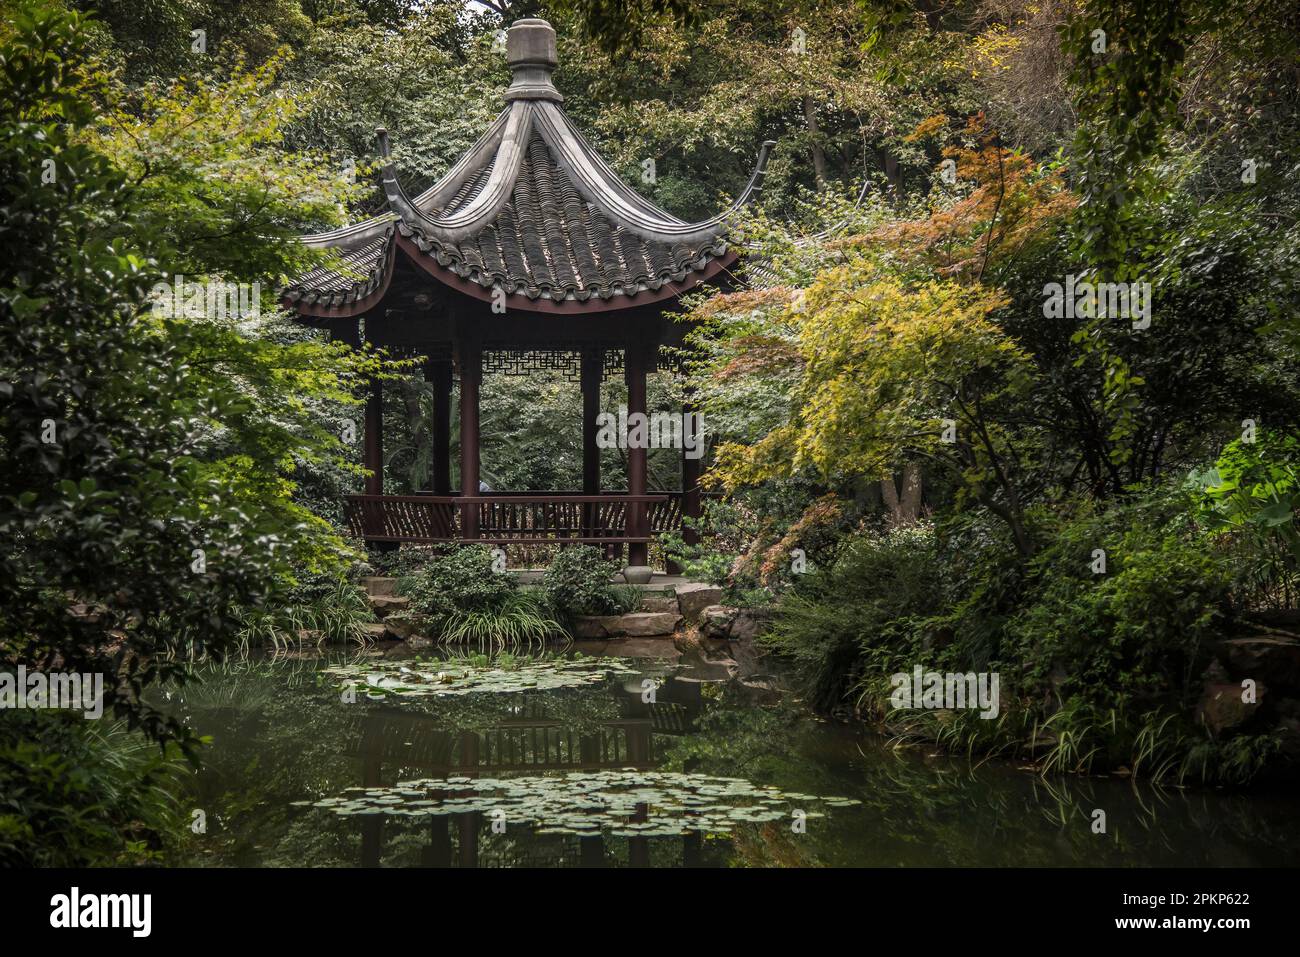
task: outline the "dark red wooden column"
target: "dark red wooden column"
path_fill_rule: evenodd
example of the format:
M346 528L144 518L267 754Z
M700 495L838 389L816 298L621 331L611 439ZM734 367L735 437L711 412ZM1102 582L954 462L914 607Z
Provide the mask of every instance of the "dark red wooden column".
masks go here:
M649 350L644 343L634 341L628 344L625 354L625 375L628 393L628 408L629 426L633 415L646 412L646 384ZM629 496L642 496L646 494L647 474L647 451L643 444L633 449L629 441L627 451L627 483ZM625 533L629 536L645 536L645 505L629 503L625 510ZM629 566L648 565L648 547L645 542L629 544Z
M699 540L699 532L689 525L687 519L699 519L701 512L701 494L699 484L702 459L688 457L690 441L699 442L699 437L693 434L687 435L687 429L694 430L696 406L689 395L683 405L683 442L681 472L681 481L682 495L681 505L683 541L689 546L697 545ZM681 574L681 568L677 562L668 560L666 570L670 574Z
M425 366L426 380L432 384L433 397L432 472L430 486L432 492L437 495L449 495L451 488L450 463L450 446L451 396L453 373L451 363L444 361L432 361Z
M702 470L702 447L697 444L696 451L701 457L693 458L688 457L684 446L682 465L682 487L683 491L682 512L684 520L688 518L698 520L702 513L702 499L699 481ZM689 394L683 408L685 422L688 428L694 429L698 427L698 407ZM683 520L683 539L687 545L696 545L699 541L699 532L694 528L690 527ZM693 438L696 443L702 442L702 436L696 434Z
M460 377L460 495L475 496L479 495L480 467L479 396L482 373L482 345L475 339L460 339L457 344L457 361ZM477 505L466 505L461 508L462 538L477 539L479 535L479 509Z
M601 490L600 448L597 443L599 431L597 420L600 410L600 393L603 374L603 350L585 350L582 355L580 375L582 399L583 482L582 493L588 495L598 495ZM583 531L586 536L594 535L600 506L586 503L583 507Z
M376 377L369 382L364 419L363 465L369 472L365 484L365 493L371 495L383 495L383 389L382 380ZM371 324L378 321L377 316L366 316L366 339L370 342L374 341L370 328Z

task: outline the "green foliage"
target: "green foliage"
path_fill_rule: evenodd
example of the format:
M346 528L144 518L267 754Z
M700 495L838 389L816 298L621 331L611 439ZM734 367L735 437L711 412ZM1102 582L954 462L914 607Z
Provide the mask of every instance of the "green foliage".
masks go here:
M434 619L462 611L488 611L501 606L517 588L514 576L493 570L494 559L491 551L485 544L448 548L431 558L414 574L399 579L398 586L400 593L411 598L411 609Z
M427 620L439 640L449 643L472 643L501 646L528 645L562 634L562 627L549 617L549 611L542 596L530 590L520 589L513 575L505 571L495 571L492 551L485 545L468 545L448 549L424 562L417 571L398 580L399 592L411 598L411 611Z
M1184 66L1187 45L1200 23L1194 23L1186 3L1155 4L1122 0L1091 0L1062 30L1062 47L1072 59L1079 122L1074 147L1083 219L1085 258L1105 280L1122 281L1134 274L1126 254L1137 222L1130 202L1148 183L1145 163L1165 145L1168 126L1177 119L1178 81ZM1213 4L1190 4L1197 13Z
M568 619L580 615L610 615L621 614L628 610L628 595L612 583L612 578L618 571L618 563L604 558L599 549L588 545L578 545L561 549L548 565L543 575L540 588L548 606L558 616ZM638 590L636 597L638 605L640 596Z
M475 643L481 647L512 648L544 644L549 639L563 635L563 627L552 618L543 597L530 590L519 589L508 593L494 606L483 608L457 608L440 616L437 621L438 633L441 641L450 644Z
M659 541L667 559L676 562L685 578L721 585L727 584L737 555L714 546L712 537L706 533L700 537L699 544L687 545L683 534L674 530L659 534ZM683 518L684 526L703 526L705 521Z
M792 665L803 692L823 711L851 704L881 722L901 742L926 741L966 753L1014 753L1035 759L1043 773L1101 771L1123 766L1146 777L1242 783L1264 767L1278 746L1222 740L1206 744L1190 720L1212 644L1226 634L1234 571L1199 525L1185 494L1160 489L1104 508L1082 508L1074 514L1034 516L1043 544L1027 565L1018 561L1012 543L969 522L854 536L834 564L807 576L781 603L773 629L760 640ZM1004 708L995 720L983 720L974 712L892 711L889 675L910 672L915 665L942 672L992 671L999 674Z
M1150 703L1188 708L1200 690L1194 680L1204 666L1208 643L1221 635L1232 582L1231 573L1199 532L1180 493L1152 494L1102 510L1087 510L1042 528L1050 541L1029 565L1032 584L1016 617L1009 625L1003 659L1022 663L1024 679L1038 694L1050 687L1060 699L1079 694L1105 707L1139 707Z
M1212 469L1189 476L1189 483L1199 498L1200 516L1210 530L1221 532L1243 544L1238 559L1247 581L1251 600L1279 607L1293 607L1297 597L1296 577L1300 572L1300 483L1300 442L1292 435L1266 431L1249 442L1239 439L1227 445Z
M110 695L115 712L159 737L178 736L191 747L192 737L140 700L144 687L169 677L184 678L180 660L193 654L219 655L231 646L241 609L258 606L275 583L289 577L284 517L249 508L195 458L196 443L226 400L222 391L196 373L184 345L185 331L145 315L144 302L159 246L146 228L123 235L138 220L138 197L108 160L74 138L71 127L93 122L91 91L102 79L84 66L86 37L82 18L35 5L18 13L13 32L0 41L0 112L6 117L0 135L0 327L0 453L7 463L0 480L0 538L8 544L0 558L0 644L16 662L112 676ZM87 606L84 614L69 614L73 602Z
M842 706L860 683L909 669L925 647L929 620L942 610L944 575L932 529L920 526L881 534L862 534L849 542L835 562L809 573L783 600L771 630L760 639L764 645L791 661L804 694L817 707L826 711Z
M131 89L111 88L110 110L101 123L79 132L92 147L110 159L132 184L139 203L138 228L150 228L170 242L165 262L169 272L193 279L210 276L264 284L267 304L274 303L275 285L322 262L324 255L294 241L298 235L323 225L339 225L345 203L358 195L361 187L349 182L344 170L321 151L290 151L285 141L286 131L312 107L317 94L297 90L292 96L276 88L281 62L274 61L250 71L239 70L223 81L199 78Z
M156 861L174 841L181 824L174 797L183 765L172 751L162 757L157 746L121 722L88 722L78 713L5 711L0 722L0 867L73 867L138 864Z
M363 640L363 624L372 620L373 613L364 590L351 577L319 574L301 577L298 583L277 599L271 607L249 610L243 613L239 641L244 652L267 644L279 648L301 644L319 644Z

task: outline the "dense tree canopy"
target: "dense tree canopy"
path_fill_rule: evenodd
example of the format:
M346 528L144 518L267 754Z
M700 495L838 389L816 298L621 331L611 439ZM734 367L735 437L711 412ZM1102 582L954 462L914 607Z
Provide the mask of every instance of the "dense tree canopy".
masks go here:
M890 670L924 664L1001 671L1009 707L996 725L909 716L902 733L1018 753L1055 768L1151 764L1216 781L1244 781L1299 750L1295 705L1265 705L1232 729L1207 725L1201 695L1221 675L1207 648L1295 613L1300 596L1300 325L1294 307L1300 283L1300 11L1287 1L1148 3L1131 0L602 0L598 3L431 0L6 0L0 44L0 592L2 663L110 673L116 708L159 740L193 737L146 700L149 686L187 676L187 658L222 654L259 631L298 630L303 606L356 603L355 562L368 556L340 527L340 496L361 486L357 428L365 378L387 378L387 491L412 492L429 486L431 393L415 365L328 340L283 314L276 291L327 257L294 239L384 210L373 130L388 128L402 181L412 194L440 178L496 117L508 79L501 32L516 17L547 16L557 28L564 107L629 185L686 220L714 213L742 188L761 142L776 141L761 203L730 238L745 254L726 293L702 290L681 301L686 375L652 380L652 406L699 402L711 448L704 482L716 491L692 545L672 534L661 544L689 573L718 580L732 603L762 606L775 623L766 645L788 662L816 706L891 722L884 685ZM540 375L517 387L489 380L483 393L484 477L499 488L577 487L582 465L573 383ZM39 762L53 789L77 790L42 754L69 739L0 724L0 782ZM244 290L235 312L181 309L187 282ZM678 488L677 457L651 454L651 488Z

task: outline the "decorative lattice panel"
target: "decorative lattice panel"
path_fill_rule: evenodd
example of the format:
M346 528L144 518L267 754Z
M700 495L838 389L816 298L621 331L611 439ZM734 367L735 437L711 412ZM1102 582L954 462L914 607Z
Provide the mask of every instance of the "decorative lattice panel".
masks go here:
M484 343L482 373L512 376L526 376L541 372L560 372L569 382L580 383L582 353L593 346L572 344L541 348L514 345L506 343ZM430 362L452 362L454 357L454 346L449 342L418 344L384 345L385 352L393 358L406 359L423 356ZM619 345L602 346L603 376L606 380L622 377L624 371L624 351ZM674 350L662 349L656 352L655 371L681 374L681 360Z
M569 381L580 382L582 351L593 346L568 345L544 348L520 347L501 344L484 344L483 369L484 374L528 375L538 371L558 371L563 373ZM622 376L624 371L624 352L620 346L603 346L603 375L606 380ZM679 357L659 349L654 370L680 373L681 365Z

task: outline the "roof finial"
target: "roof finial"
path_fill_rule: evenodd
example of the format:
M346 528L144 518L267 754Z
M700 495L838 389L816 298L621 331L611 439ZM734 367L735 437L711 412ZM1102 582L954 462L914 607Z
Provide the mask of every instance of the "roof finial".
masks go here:
M507 31L506 60L513 73L512 83L505 95L506 102L521 99L542 99L561 103L564 99L552 83L551 74L558 62L556 51L556 34L550 23L543 19L529 18L516 21Z

